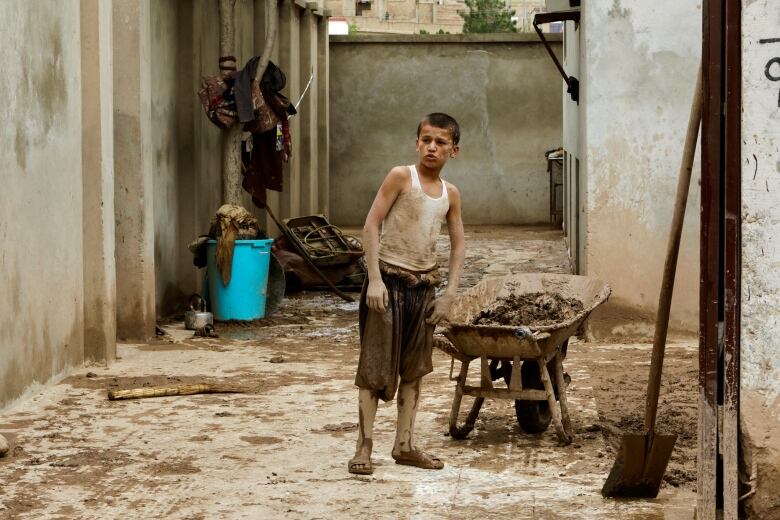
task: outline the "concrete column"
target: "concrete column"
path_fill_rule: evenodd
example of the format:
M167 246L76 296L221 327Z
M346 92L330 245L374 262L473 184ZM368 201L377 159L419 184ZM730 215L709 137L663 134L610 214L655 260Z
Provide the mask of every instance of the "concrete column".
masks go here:
M279 65L285 73L287 78L287 94L293 103L297 101L300 94L300 37L301 7L292 0L283 0L279 6ZM281 199L281 215L276 215L280 218L292 217L301 215L301 190L300 167L301 158L300 117L295 115L290 121L290 130L292 138L292 145L291 158L285 169L285 184Z
M313 12L317 7L317 2L307 2L307 7L301 18L300 45L300 86L302 93L310 77L314 76L308 90L299 107L299 112L301 135L300 163L301 179L301 211L305 214L312 214L318 212L318 142L317 138L318 126L317 122L319 98L317 94L317 86L319 82L317 62L318 57L317 24L317 18Z
M114 204L114 167L112 37L112 0L81 0L80 6L82 101L82 158L84 262L84 359L95 361L112 360L116 357L116 278Z
M117 307L117 331L119 339L140 340L153 336L155 323L155 284L151 110L150 0L115 0L113 6L114 49L114 147L116 238Z
M318 167L317 173L318 177L317 187L318 191L318 212L330 217L329 192L330 179L329 170L330 163L329 154L329 120L330 116L329 105L329 87L330 79L328 21L329 13L326 9L322 16L317 16L317 73L316 94L318 99L317 106L318 115L317 120L318 131L317 135Z
M780 189L780 129L777 123L780 118L780 45L778 28L780 17L776 4L771 2L744 2L742 14L742 188L742 228L740 385L741 453L752 486L743 503L747 519L776 519L780 510L778 491L780 486L780 350L777 339L780 335L780 217L780 207L777 202Z

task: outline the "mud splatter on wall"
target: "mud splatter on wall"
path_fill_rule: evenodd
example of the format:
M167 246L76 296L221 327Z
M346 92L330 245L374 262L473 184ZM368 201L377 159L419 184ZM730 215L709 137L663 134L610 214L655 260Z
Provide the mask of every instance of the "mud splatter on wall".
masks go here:
M582 209L587 218L584 236L583 272L607 280L614 290L610 302L599 314L605 318L617 309L630 319L606 320L600 334L652 335L651 324L656 307L675 197L677 178L701 49L701 5L694 1L623 2L614 0L583 3L580 45L581 100L579 114L581 173L583 177ZM695 332L698 323L699 163L697 157L687 207L672 310L671 327Z
M780 91L780 14L775 3L766 0L743 3L742 87L743 105L742 130L742 236L743 255L742 259L741 408L747 452L754 463L752 476L755 480L756 494L745 503L754 518L774 518L778 512L777 490L780 485L780 388L780 352L778 345L780 331L780 194L780 109L778 98Z

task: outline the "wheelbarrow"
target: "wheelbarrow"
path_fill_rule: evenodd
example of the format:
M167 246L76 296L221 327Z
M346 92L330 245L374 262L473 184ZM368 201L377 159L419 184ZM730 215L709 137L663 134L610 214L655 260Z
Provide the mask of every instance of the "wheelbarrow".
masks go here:
M562 444L568 444L574 439L566 401L567 376L564 372L563 365L569 338L574 335L591 312L609 297L611 290L604 282L590 277L559 274L538 274L534 273L487 278L468 290L453 306L444 329L446 340L437 341L437 347L452 356L450 379L457 382L449 422L449 431L452 438L463 439L472 431L485 398L514 399L517 421L523 429L531 433L546 431L551 421ZM584 308L568 320L548 325L509 326L499 325L472 325L474 317L502 296L541 293L557 293L566 298L576 298L582 302ZM480 359L481 371L479 387L466 385L470 362ZM458 425L461 403L464 395L476 397L464 425ZM507 384L506 388L496 388L492 381L502 376ZM455 359L461 362L460 371L457 377L453 377Z

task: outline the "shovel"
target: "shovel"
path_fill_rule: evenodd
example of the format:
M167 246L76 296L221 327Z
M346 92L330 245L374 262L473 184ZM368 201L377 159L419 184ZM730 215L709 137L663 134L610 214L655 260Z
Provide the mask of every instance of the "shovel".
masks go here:
M663 275L656 321L644 423L646 433L642 435L635 434L624 435L616 461L602 489L602 497L656 498L676 440L676 435L656 435L655 427L665 347L676 268L685 211L702 112L702 76L700 67L689 119L682 161L679 173L675 205Z

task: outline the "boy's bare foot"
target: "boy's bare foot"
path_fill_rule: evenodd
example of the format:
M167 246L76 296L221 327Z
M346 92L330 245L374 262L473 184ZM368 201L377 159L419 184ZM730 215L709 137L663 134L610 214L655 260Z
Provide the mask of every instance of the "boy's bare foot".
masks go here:
M372 450L372 439L364 439L362 445L357 450L354 457L348 462L348 470L350 473L362 475L369 475L373 473L374 469L370 458Z
M408 465L424 469L441 469L444 467L444 463L439 459L429 454L417 449L414 449L410 451L403 451L393 452L392 456L397 464Z

